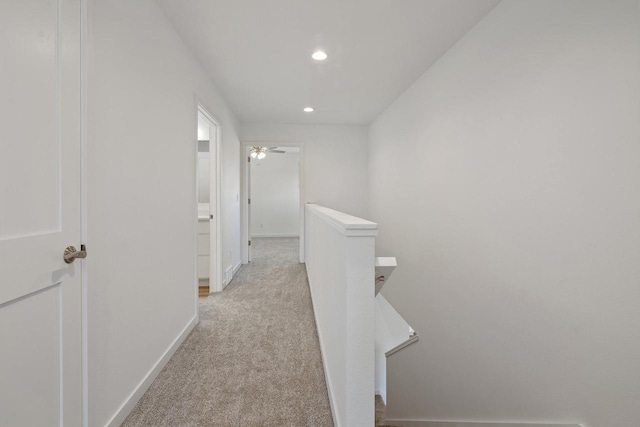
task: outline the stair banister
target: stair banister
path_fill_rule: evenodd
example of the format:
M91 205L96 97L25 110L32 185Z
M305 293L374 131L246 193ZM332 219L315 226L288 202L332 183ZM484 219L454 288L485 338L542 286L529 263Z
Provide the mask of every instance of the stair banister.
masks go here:
M378 224L314 204L307 204L305 210L305 258L326 379L335 425L339 427L369 427L375 424L374 405L375 372L374 361L374 301L375 293L372 285L375 281L375 237L378 232Z

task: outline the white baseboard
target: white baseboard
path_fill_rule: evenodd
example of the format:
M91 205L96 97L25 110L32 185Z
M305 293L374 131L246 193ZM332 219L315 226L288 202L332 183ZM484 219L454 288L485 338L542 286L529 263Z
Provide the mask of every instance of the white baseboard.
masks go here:
M408 420L386 419L384 424L392 425L395 427L585 427L585 425L573 423L542 423L520 422L484 422L462 421L439 421L417 420Z
M231 282L233 278L240 268L243 262L239 261L235 264L235 265L227 267L228 268L224 271L228 271L231 268L231 272L230 277L224 279L223 282L223 291L230 282ZM227 276L226 273L225 276Z
M121 425L161 371L195 326L197 323L197 317L194 317L186 326L165 352L134 390L127 398L114 415L105 425L109 427L117 427Z
M386 391L375 389L375 395L380 395L382 399L386 406L386 400L387 402L386 395Z
M299 233L268 233L262 234L252 233L252 237L258 238L277 237L299 237Z

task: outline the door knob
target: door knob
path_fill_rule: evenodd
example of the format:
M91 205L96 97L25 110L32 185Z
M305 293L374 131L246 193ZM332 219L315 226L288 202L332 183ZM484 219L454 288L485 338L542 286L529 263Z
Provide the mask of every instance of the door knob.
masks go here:
M86 246L83 243L81 246L81 250L78 251L74 246L68 246L65 250L63 256L65 263L69 264L75 261L76 258L86 258L87 256Z

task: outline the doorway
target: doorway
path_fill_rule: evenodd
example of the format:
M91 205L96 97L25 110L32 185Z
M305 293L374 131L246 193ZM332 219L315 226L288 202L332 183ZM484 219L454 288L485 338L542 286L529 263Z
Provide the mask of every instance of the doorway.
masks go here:
M205 297L214 292L223 291L223 286L220 273L220 182L220 127L215 120L202 106L198 106L198 114L196 152L197 153L195 178L196 184L197 208L197 233L196 240L197 248L196 273L198 292L198 296Z
M304 263L304 191L303 168L303 143L292 143L245 141L242 145L243 165L241 190L242 196L242 260L245 264L252 261L251 245L258 239L263 240L279 238L295 238L299 240L299 261Z

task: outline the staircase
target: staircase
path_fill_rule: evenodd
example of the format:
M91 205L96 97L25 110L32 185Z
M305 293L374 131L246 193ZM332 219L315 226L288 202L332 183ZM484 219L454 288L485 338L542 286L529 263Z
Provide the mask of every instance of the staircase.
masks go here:
M386 357L417 341L418 337L416 333L379 292L396 265L396 259L392 257L375 257L374 250L378 224L314 204L307 204L305 208L305 263L313 305L328 392L335 425L339 427L369 427L376 424L373 396L375 392L381 395L381 400L386 402ZM371 288L373 282L375 289L373 293Z
M375 265L376 278L375 283L376 296L375 301L375 364L376 368L375 387L376 395L380 395L382 401L386 404L386 358L419 340L418 335L415 331L384 297L380 291L397 265L396 257L377 257Z

